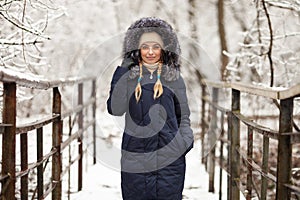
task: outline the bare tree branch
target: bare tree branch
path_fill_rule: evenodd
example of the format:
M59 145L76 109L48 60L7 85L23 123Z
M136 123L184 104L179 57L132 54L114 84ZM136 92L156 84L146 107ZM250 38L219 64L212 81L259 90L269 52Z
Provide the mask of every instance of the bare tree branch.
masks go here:
M5 41L0 39L0 44L5 45L10 45L14 46L19 45L34 45L39 43L43 43L43 41L36 40L32 41L20 41L22 42L14 41Z
M5 7L3 6L11 5L13 2L20 1L22 0L12 0L10 1L5 1L4 4L0 4L0 7Z
M0 11L0 16L1 16L6 20L18 28L25 31L37 36L41 37L45 39L50 40L50 37L44 36L42 34L32 30L23 25L17 23L12 20L6 16L1 12Z
M268 24L270 37L269 48L268 53L268 57L270 65L271 78L270 81L270 87L273 87L274 81L274 70L272 56L273 39L273 33L271 21L266 5L265 0L262 0L263 9L264 9L266 17L267 17Z
M226 34L224 22L224 0L218 0L218 5L217 3L218 11L218 23L219 35L221 46L220 52L221 56L221 79L224 80L225 80L225 73L226 67L229 61L228 57L223 53L228 51L226 38Z
M261 37L260 22L260 12L259 5L259 1L257 1L256 4L256 12L257 10L256 15L256 19L258 34L258 39L259 43L262 43ZM262 53L262 49L261 47L261 51Z
M37 9L37 7L44 9L57 10L60 8L58 7L52 7L42 2L43 1L36 0L38 3L33 4L32 0L29 0L30 4L32 7Z
M28 1L24 0L23 6L22 19L22 24L24 24L25 15L26 11L26 2ZM26 45L22 45L22 50L23 50L22 54L24 59L24 62L27 63L26 59L25 50L25 46ZM24 44L24 30L22 30L21 33L21 39L23 44Z
M295 37L295 36L299 37L300 36L300 32L296 32L292 33L289 33L282 35L273 36L273 41L276 40L282 39L286 39L288 37ZM265 39L269 39L271 38L263 37L261 38Z
M276 2L271 0L267 0L266 2L265 0L265 3L270 5L271 6L276 7L282 9L290 10L293 11L300 12L300 5L299 1L297 1L294 3L293 3L286 1Z

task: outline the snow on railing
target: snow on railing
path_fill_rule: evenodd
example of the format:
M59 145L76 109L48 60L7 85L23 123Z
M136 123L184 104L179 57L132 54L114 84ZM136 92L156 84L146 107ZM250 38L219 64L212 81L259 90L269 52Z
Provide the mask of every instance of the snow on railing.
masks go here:
M18 86L36 89L41 89L46 90L51 88L64 86L67 85L73 85L77 83L84 82L88 80L94 79L96 78L91 76L87 77L76 77L62 78L53 80L49 80L35 75L28 74L10 69L8 69L4 68L0 70L0 80L3 82L13 82L17 84Z

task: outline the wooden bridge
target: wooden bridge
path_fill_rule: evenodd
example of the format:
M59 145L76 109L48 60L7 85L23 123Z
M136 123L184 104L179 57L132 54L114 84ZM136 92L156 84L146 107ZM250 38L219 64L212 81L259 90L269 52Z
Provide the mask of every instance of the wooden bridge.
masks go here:
M9 71L0 71L0 80L3 85L3 99L2 122L0 130L2 136L1 189L1 199L11 200L16 199L43 199L51 196L53 200L63 199L62 194L63 187L70 191L71 183L71 168L76 164L77 188L79 192L82 188L82 171L83 159L88 147L92 144L93 154L92 164L96 164L96 77L91 77L50 81L22 76ZM288 89L276 89L250 86L237 83L218 83L201 80L202 94L201 122L202 160L209 174L209 192L215 192L215 170L220 165L219 189L220 199L228 199L235 200L240 199L240 193L244 194L246 199L250 199L255 196L261 199L266 199L269 192L274 192L274 198L279 200L294 199L300 199L300 186L293 183L292 169L299 166L294 166L293 158L298 159L293 147L297 147L299 143L299 129L295 120L299 120L299 115L294 113L293 106L300 94L300 84ZM45 117L22 125L16 124L16 120L18 112L17 101L17 91L21 88L30 88L34 90L45 90L52 94L52 100L42 103L51 105L53 110ZM259 124L255 120L265 117L257 115L243 115L241 103L242 98L249 100L249 95L269 99L268 103L273 102L277 103L279 114L268 118L275 120L280 124L278 130ZM64 100L62 93L64 87L76 87L76 105L69 109L62 110ZM263 148L260 165L254 158L255 149L255 135L261 135L263 139ZM271 143L270 139L276 141L277 154L275 155L277 159L275 173L270 170L270 153ZM36 158L34 162L29 162L28 156L30 148L35 148ZM46 153L45 138L47 134L51 136L50 150ZM29 183L29 173L36 170L36 183ZM224 106L224 100L220 101L220 96L224 97L226 93L230 98L225 100L231 103L231 107ZM29 146L30 139L27 139L34 133L36 140L35 146ZM83 148L83 139L90 136L88 146ZM225 181L227 185L226 198L223 194L222 185ZM255 182L254 178L258 173L262 181ZM223 180L223 172L227 173L227 179ZM76 149L77 153L75 157L72 150ZM15 164L19 158L20 166ZM20 153L16 153L16 149L20 149ZM84 97L88 92L89 98ZM68 198L71 198L68 191ZM50 124L51 128L47 128Z

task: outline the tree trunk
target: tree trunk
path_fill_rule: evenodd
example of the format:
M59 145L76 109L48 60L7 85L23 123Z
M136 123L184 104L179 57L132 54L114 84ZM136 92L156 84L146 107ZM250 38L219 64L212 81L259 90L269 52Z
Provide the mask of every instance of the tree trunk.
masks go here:
M219 34L221 46L220 52L221 54L221 69L220 67L221 73L221 79L224 80L225 80L226 76L225 73L226 67L228 63L228 58L223 52L228 50L227 47L226 36L224 24L224 0L218 0L218 22Z

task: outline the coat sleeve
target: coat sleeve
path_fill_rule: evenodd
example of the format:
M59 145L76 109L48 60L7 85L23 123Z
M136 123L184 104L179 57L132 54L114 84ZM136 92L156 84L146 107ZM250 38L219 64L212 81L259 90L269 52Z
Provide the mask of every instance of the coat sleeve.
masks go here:
M125 112L127 108L128 104L127 103L127 78L126 73L129 71L127 67L122 67L118 66L115 71L112 78L110 91L109 93L109 97L107 101L107 109L110 114L118 116L122 116Z
M180 144L181 151L185 154L184 155L190 151L193 147L194 139L193 132L191 128L190 115L190 110L189 108L188 101L186 93L186 87L184 81L181 76L180 77L176 85L174 101L175 103L175 111L177 120L179 127L179 133L181 137L178 138L182 138L182 140L177 142Z

